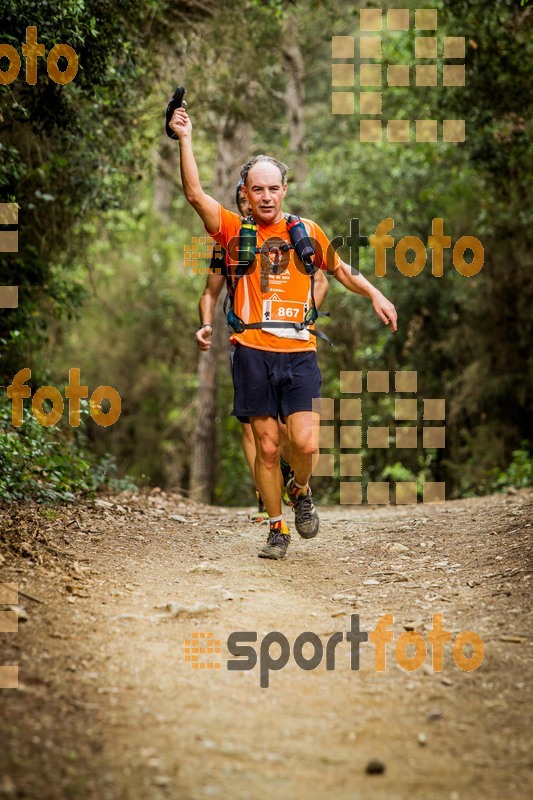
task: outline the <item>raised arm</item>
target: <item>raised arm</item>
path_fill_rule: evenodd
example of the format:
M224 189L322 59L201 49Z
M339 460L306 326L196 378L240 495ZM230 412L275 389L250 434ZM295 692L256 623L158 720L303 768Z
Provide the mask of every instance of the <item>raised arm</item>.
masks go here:
M335 271L334 275L337 280L350 291L368 298L372 301L374 309L385 325L390 325L392 333L397 330L397 314L394 305L375 287L360 273L353 275L349 265L341 261L339 268Z
M219 205L213 198L205 193L201 186L198 169L192 147L192 124L186 110L178 107L174 112L168 126L176 133L179 139L180 153L180 167L183 190L186 198L201 218L208 232L213 233L218 232L219 222L218 211Z

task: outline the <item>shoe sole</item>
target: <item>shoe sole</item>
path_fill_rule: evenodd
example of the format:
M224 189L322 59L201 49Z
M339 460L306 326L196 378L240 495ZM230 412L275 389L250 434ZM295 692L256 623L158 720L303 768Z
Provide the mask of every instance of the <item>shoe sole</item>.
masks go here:
M280 555L268 554L261 551L258 553L258 557L265 558L273 560L281 560L285 559L286 554L284 553Z
M321 526L318 526L315 532L309 533L303 533L299 531L297 527L296 528L297 531L300 537L304 539L310 539L315 538L318 534L320 527Z

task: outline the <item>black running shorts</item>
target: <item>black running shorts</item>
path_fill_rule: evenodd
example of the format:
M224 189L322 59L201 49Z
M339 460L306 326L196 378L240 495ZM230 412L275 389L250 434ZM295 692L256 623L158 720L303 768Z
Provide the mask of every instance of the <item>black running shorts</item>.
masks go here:
M236 345L230 342L230 368L233 375L233 362L235 353ZM239 417L239 422L244 423L250 424L249 418L247 417ZM234 414L235 416L235 412L231 412Z
M283 422L286 416L296 412L313 410L313 398L319 398L322 379L315 351L295 352L279 352L265 351L236 344L232 368L234 391L234 413L240 421L245 421L247 417L263 416L280 417Z

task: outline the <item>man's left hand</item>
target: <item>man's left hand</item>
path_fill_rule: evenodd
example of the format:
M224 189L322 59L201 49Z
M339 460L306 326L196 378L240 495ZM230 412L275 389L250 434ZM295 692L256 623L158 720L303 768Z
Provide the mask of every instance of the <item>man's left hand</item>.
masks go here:
M391 332L395 332L397 329L397 313L393 304L379 291L372 299L374 309L385 325L391 325Z

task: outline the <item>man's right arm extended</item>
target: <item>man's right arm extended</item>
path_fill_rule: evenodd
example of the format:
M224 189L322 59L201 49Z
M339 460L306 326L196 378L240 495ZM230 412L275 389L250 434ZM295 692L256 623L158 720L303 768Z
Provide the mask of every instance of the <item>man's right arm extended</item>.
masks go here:
M201 218L206 228L209 233L217 233L219 226L219 204L210 196L205 193L201 186L198 169L195 159L192 146L192 124L185 109L180 108L175 110L169 124L170 128L176 133L179 139L180 153L180 167L183 189L186 198Z

